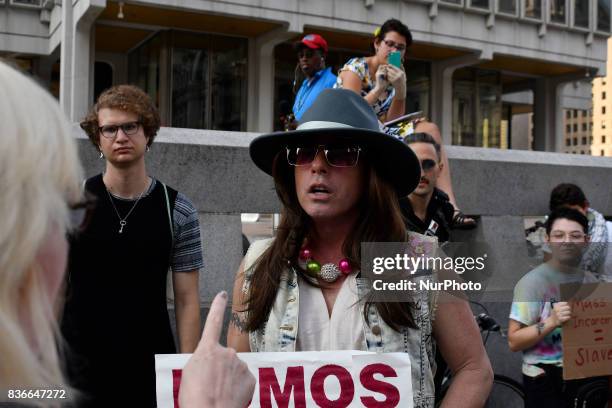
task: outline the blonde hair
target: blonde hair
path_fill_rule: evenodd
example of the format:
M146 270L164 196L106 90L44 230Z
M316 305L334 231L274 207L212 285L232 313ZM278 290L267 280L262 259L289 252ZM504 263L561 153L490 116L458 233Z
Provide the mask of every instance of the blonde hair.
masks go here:
M80 183L82 172L70 126L60 110L56 100L27 77L0 61L0 121L2 128L0 135L0 369L0 390L20 388L65 388L58 348L60 338L55 307L43 283L43 268L36 261L37 254L52 228L60 227L63 234L68 225L68 204L80 199Z

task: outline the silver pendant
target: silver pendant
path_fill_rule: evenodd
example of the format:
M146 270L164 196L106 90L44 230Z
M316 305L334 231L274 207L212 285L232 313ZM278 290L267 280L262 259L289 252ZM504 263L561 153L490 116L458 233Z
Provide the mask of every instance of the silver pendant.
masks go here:
M120 223L120 228L118 232L121 234L123 230L124 226L128 223L124 220L121 220Z
M341 273L337 265L332 263L328 263L323 265L319 273L319 277L323 280L329 283L334 282L340 277Z

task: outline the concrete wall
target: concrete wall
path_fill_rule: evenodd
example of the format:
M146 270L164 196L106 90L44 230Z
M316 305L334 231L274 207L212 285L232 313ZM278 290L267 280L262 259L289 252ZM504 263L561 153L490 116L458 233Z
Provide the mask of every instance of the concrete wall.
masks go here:
M490 249L489 256L494 277L490 286L503 290L511 278L517 279L534 266L528 261L525 241L523 216L546 214L550 190L560 182L573 182L582 186L592 206L607 215L612 215L612 159L549 153L447 146L455 192L459 203L466 213L480 216L478 228L471 231L453 233L453 240L487 243ZM205 267L200 277L200 297L204 317L215 293L222 289L231 290L235 272L242 257L240 213L267 213L278 212L279 204L274 191L271 178L256 168L248 156L248 145L256 134L246 133L163 128L147 156L147 166L150 174L187 195L199 210L202 235ZM520 353L510 353L504 338L492 334L487 347L496 372L512 376L520 381ZM79 138L80 154L88 177L102 171L104 161L98 158L98 153L75 124L74 135ZM490 312L504 328L508 325L509 301L493 301L484 297Z

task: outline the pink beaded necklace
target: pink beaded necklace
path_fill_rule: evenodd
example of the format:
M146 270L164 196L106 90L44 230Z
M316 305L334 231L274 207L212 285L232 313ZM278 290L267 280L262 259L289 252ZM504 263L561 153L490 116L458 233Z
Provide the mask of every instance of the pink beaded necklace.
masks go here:
M319 278L326 282L330 283L334 282L342 275L349 275L352 271L350 263L348 259L344 258L339 261L337 265L333 263L329 263L322 265L313 258L311 250L305 245L300 249L298 260L298 264L302 269L306 271L308 275L314 278Z

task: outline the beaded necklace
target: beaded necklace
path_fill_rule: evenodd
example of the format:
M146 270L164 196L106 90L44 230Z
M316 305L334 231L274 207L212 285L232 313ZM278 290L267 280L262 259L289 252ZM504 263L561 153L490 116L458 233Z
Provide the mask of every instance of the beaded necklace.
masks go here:
M347 276L352 272L352 268L348 259L344 258L339 261L337 265L333 263L327 263L322 265L313 258L311 250L307 246L303 246L300 251L298 259L298 265L310 276L314 278L319 278L326 282L331 283L336 281L339 277L343 275Z

